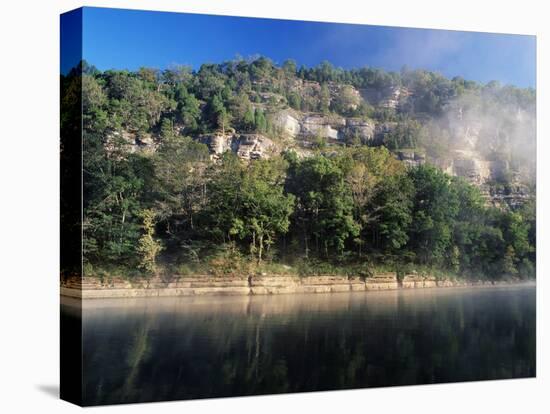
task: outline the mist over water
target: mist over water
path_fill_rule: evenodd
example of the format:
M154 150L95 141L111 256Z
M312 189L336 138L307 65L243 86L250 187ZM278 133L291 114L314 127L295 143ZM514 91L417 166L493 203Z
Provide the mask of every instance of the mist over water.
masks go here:
M535 375L535 286L520 286L479 289L425 289L418 291L364 292L336 294L187 298L88 300L83 304L84 401L87 405L325 390L479 380L531 377ZM64 305L63 317L71 317L71 301Z

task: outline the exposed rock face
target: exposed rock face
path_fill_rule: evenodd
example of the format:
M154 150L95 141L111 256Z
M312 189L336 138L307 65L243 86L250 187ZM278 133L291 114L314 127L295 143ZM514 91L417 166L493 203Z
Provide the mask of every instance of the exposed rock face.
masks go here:
M297 90L301 95L306 96L317 96L321 90L321 86L317 81L301 80L301 79L296 81L295 86L295 90Z
M486 186L482 193L486 198L489 204L494 207L515 209L522 206L524 204L532 197L531 192L527 186L519 184L511 185L504 187Z
M482 157L476 149L479 141L482 125L477 121L473 119L465 119L462 108L460 107L453 111L447 112L447 121L449 125L452 138L456 149L451 153L450 162L445 170L450 174L461 177L476 185L482 185L489 180L494 179L497 175L492 163Z
M250 285L250 293L254 295L292 293L320 293L345 292L361 290L365 290L365 284L358 278L350 278L339 276L313 276L300 278L293 276L263 276L251 278Z
M272 123L286 136L294 138L298 136L305 138L319 137L337 140L342 140L346 138L358 137L365 144L371 142L374 138L377 132L379 133L394 126L391 123L383 124L381 129L375 125L374 121L357 118L345 118L337 116L326 116L318 114L305 115L302 118L293 111L284 110L272 116Z
M219 158L225 151L231 151L235 153L242 159L249 160L263 158L269 158L275 149L275 146L270 139L259 134L231 134L227 135L217 134L212 134L208 135L203 135L198 138L199 142L206 144L210 150L214 159Z
M394 109L398 107L400 103L410 95L410 92L405 88L397 86L391 86L382 90L378 90L373 88L365 88L360 90L359 92L362 98L371 105Z
M278 113L272 116L272 122L285 136L293 138L300 136L304 138L319 137L337 140L342 139L350 134L356 134L365 142L370 141L374 135L374 123L354 118L347 119L337 116L326 116L319 114L312 114L301 117L293 111L286 110Z
M438 285L435 277L429 276L424 277L416 274L411 274L409 275L405 275L402 281L402 288L422 288L437 287Z
M425 154L420 151L398 150L395 155L397 159L401 161L408 167L415 167L424 164L426 160Z
M525 203L529 197L530 192L525 183L533 182L534 172L533 164L523 161L520 168L511 166L509 162L499 157L498 162L488 158L492 152L499 152L502 148L503 136L508 137L504 141L508 146L518 141L527 143L534 140L525 139L523 134L528 134L533 128L523 125L522 114L512 112L508 115L518 129L508 129L502 127L500 119L494 118L485 119L474 112L467 112L462 104L448 110L445 121L449 128L450 134L455 150L450 153L447 161L443 167L446 172L452 175L461 177L480 188L488 204L499 208L514 209ZM526 159L527 149L520 147L511 151L519 151L519 159ZM437 164L441 164L441 160L433 160ZM505 187L496 183L508 183Z
M442 153L425 148L431 155L428 160L422 150L393 150L394 156L408 167L420 166L428 161L451 175L462 177L482 190L488 204L501 208L515 208L522 205L531 197L532 191L524 184L533 182L535 162L523 162L519 168L517 161L492 161L493 153L498 154L499 146L494 146L503 140L498 137L524 133L523 129L514 132L496 124L484 122L477 113L466 112L463 106L449 106L445 115L436 121L445 131L443 142L455 149ZM329 140L329 144L338 145L337 141L353 144L382 145L392 131L398 126L398 122L380 122L367 119L340 116L335 114L305 113L286 107L282 96L274 93L260 93L261 101L253 103L255 107L265 108L261 102L277 102L271 109L280 108L274 113L269 113L269 120L278 138L275 142L260 134L241 134L230 128L225 128L225 134L213 133L192 137L210 148L212 158L217 159L225 152L232 151L244 160L266 158L287 148L292 148L301 158L310 156L317 151L317 137ZM355 98L360 102L361 97L372 104L388 108L395 108L405 103L411 91L398 87L389 87L381 91L371 88L358 91L350 85L329 84L330 98L344 107L349 104L349 109L353 109ZM161 141L160 137L154 133L139 133L135 131L113 131L107 136L105 147L108 151L121 150L131 153L156 151ZM296 80L293 88L302 95L317 98L321 90L320 83ZM525 115L520 112L510 114L513 120L521 123ZM174 125L174 132L181 133L184 125ZM522 148L514 147L512 151L522 152ZM497 183L508 183L504 187Z
M208 146L211 152L215 157L220 155L232 148L232 135L212 134L207 135L203 135L198 137L198 141Z
M236 148L236 153L240 158L248 160L264 158L269 158L275 148L274 144L270 139L258 134L242 134L238 135L234 135L233 140L232 147Z
M139 151L146 152L153 152L157 149L158 145L153 138L151 134L139 134L127 131L117 132L119 131L113 131L107 137L107 141L105 146L108 151L112 151L116 148L120 148L129 153L134 153Z
M399 105L401 96L405 94L402 88L393 87L389 89L386 96L380 101L379 105L382 107L395 109Z
M479 158L474 152L465 150L455 150L453 158L449 170L453 175L465 178L472 183L478 185L484 184L487 180L491 179L493 175L490 162Z
M81 298L103 298L193 296L218 295L253 295L307 293L324 293L381 290L395 290L400 288L395 273L386 273L363 279L359 277L348 277L335 275L300 277L293 275L264 275L260 276L230 275L223 276L201 275L182 277L176 275L169 280L159 278L145 279L138 278L130 281L117 277L104 280L97 277L70 278L61 282L60 292L62 296ZM510 282L436 280L434 276L422 276L414 274L404 276L401 286L403 289L445 287L482 286L505 285Z
M482 127L482 124L478 121L470 119L466 120L465 121L460 110L455 114L451 113L447 115L450 132L457 146L467 150L474 150L478 143Z
M288 111L281 111L273 116L272 121L276 128L277 128L285 135L292 138L296 137L300 132L301 128L301 124L297 118L292 112Z
M301 123L301 134L305 136L319 136L324 138L337 139L340 137L338 129L345 126L345 119L341 118L329 119L321 115L309 115L304 117Z
M449 160L445 166L440 165L446 172L452 175L462 177L474 185L481 186L491 181L510 181L508 175L511 174L510 166L504 161L490 161L486 159L478 152L474 150L468 150L462 149L453 151ZM521 177L516 177L517 181Z
M336 102L342 109L347 110L353 110L357 109L362 100L361 95L357 89L350 85L330 82L329 84L330 98L331 102Z
M395 272L389 272L387 273L383 273L377 274L371 277L367 277L365 280L365 290L393 290L398 288L397 276Z
M389 133L395 129L399 123L395 122L384 122L376 124L374 132L374 139L378 142L383 142L384 136L385 134Z
M483 158L478 152L469 150L456 150L452 153L452 157L444 166L440 163L435 163L448 174L464 178L469 182L479 188L488 205L502 209L515 209L521 206L532 197L532 192L524 182L524 178L513 174L508 163L501 161L489 161ZM507 185L497 183L509 183Z
M361 119L353 118L347 118L344 133L346 137L357 137L364 143L370 142L374 139L375 131L375 126L374 122Z

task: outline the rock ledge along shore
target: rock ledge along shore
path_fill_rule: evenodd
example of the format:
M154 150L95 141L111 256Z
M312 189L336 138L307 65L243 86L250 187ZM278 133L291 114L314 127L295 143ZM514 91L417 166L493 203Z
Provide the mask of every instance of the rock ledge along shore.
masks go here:
M209 295L260 295L306 293L327 293L361 291L371 291L424 288L504 285L511 282L436 280L434 276L405 275L400 283L395 272L387 272L364 278L333 275L299 277L292 275L268 275L243 277L231 276L222 277L206 276L198 276L188 277L176 276L169 280L158 278L128 280L116 277L103 281L96 277L73 278L61 282L61 295L71 297L88 299L95 298L120 298L143 297L182 296Z

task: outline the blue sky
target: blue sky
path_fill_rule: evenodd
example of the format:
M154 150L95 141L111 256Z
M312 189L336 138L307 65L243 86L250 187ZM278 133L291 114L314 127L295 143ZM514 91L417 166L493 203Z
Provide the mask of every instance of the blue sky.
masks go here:
M535 71L536 41L534 36L434 30L266 19L98 8L85 8L83 15L83 55L87 61L102 70L114 68L134 70L142 66L154 67L162 69L174 64L187 64L197 69L203 63L215 63L241 56L265 55L280 64L289 57L306 66L313 66L326 59L338 67L348 68L368 66L398 71L403 65L437 71L449 77L458 76L482 82L494 80L523 87L535 87Z

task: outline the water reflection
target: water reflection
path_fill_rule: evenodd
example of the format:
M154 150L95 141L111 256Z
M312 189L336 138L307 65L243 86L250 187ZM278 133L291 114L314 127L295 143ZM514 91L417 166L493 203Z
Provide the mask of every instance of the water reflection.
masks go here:
M232 297L91 300L83 304L84 390L86 404L98 404L309 391L459 381L527 377L535 375L535 288L522 286L487 289L444 289L367 293ZM70 312L71 301L67 301L64 308Z

